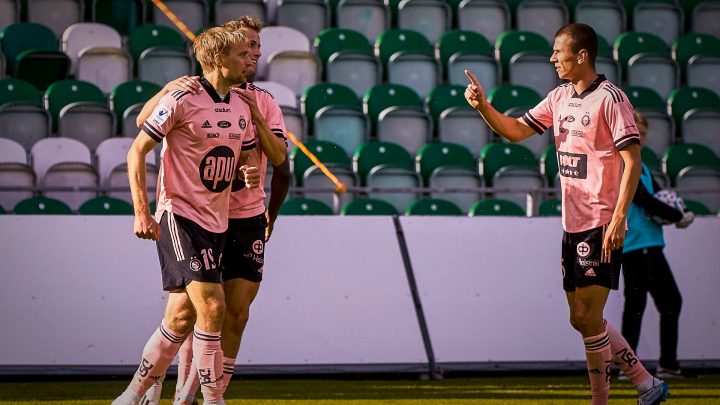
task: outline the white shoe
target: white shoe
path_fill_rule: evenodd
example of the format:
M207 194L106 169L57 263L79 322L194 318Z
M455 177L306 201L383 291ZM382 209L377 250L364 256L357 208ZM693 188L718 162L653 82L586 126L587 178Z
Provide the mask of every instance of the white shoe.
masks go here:
M644 393L639 396L638 401L638 405L657 405L666 400L670 393L669 388L667 383L659 379L659 384L654 386L650 389Z
M155 383L146 391L145 395L140 399L140 405L159 405L161 396L162 389L162 385L159 383Z
M139 405L141 398L136 394L128 389L126 389L123 393L112 402L111 405Z

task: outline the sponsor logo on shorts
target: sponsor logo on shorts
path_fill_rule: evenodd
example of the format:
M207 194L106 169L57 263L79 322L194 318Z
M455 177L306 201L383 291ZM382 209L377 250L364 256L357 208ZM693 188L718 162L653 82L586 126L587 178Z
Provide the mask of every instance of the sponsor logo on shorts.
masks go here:
M254 253L259 255L263 253L264 249L264 242L261 240L257 240L253 243L252 248Z
M561 176L583 179L587 179L587 155L583 154L578 154L559 151L558 156L559 172Z
M596 274L593 268L589 268L585 273L584 275L587 277L596 277Z
M582 242L577 245L576 250L578 256L582 257L586 257L590 254L591 250L590 246L587 242Z
M190 262L190 269L195 272L197 272L201 270L202 268L202 263L197 257L193 257Z
M228 121L218 121L216 125L221 128L225 129L230 127L231 125L232 124Z
M598 267L601 265L600 264L599 260L592 260L578 259L577 261L579 265L584 266L593 266Z
M216 193L222 192L229 187L236 174L235 168L236 162L235 154L231 148L227 146L218 146L209 151L201 161L199 168L200 179L205 187L210 191Z

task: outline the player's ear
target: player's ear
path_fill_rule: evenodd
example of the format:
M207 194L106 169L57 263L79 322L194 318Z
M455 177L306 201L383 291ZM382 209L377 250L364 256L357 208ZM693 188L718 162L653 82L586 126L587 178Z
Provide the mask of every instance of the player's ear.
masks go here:
M581 49L578 53L578 58L577 56L578 64L581 64L587 60L587 57L588 53L586 49Z

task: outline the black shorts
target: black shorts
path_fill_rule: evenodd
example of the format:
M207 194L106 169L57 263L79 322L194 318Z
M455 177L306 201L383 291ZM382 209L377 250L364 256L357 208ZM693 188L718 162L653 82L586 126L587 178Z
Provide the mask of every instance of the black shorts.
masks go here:
M568 292L575 291L576 287L583 287L593 285L603 286L614 290L618 289L622 256L622 248L612 251L610 263L601 263L601 255L605 226L595 228L583 232L573 233L563 232L561 265L563 276L563 289Z
M162 216L160 223L160 238L156 243L161 266L163 286L164 290L171 291L182 289L192 281L216 283L221 283L220 267L225 233L214 233L206 230L191 220L166 211Z
M222 267L222 276L224 280L240 278L255 282L261 282L262 278L264 262L265 236L267 225L267 220L264 213L254 217L239 219L230 218L226 239Z

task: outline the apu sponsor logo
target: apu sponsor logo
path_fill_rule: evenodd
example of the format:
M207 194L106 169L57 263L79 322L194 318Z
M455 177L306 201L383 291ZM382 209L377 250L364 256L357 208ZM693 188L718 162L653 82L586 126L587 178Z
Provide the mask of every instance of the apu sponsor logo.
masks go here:
M218 123L217 121L217 126L224 129L229 128L231 125L232 124L228 121L219 121Z
M230 113L231 111L231 109L227 108L215 108L215 112L224 113Z
M572 130L570 134L572 135L570 136L581 137L584 135L584 132L579 130Z
M216 193L220 193L229 187L236 174L235 169L236 159L233 151L230 147L224 146L218 146L207 153L205 157L203 158L199 167L199 172L202 183L209 191Z
M561 176L582 179L587 179L587 156L583 154L577 154L558 151L558 156L559 172Z
M221 133L214 132L216 133L207 133L207 137L208 139L213 138L219 138L220 134Z

